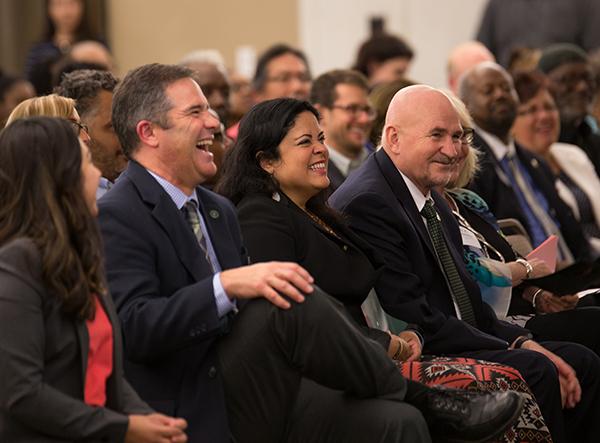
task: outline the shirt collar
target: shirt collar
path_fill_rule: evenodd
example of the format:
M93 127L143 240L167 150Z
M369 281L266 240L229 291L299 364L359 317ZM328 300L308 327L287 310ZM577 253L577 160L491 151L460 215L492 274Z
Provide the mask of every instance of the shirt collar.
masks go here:
M190 196L187 195L179 188L157 174L150 170L146 169L148 173L154 177L159 184L171 198L179 210L189 201L192 200L198 204L198 200L195 188Z
M329 154L329 159L340 171L344 176L348 176L349 172L359 166L365 160L368 155L367 151L363 147L359 155L356 159L351 159L347 157L335 149L330 146L327 146Z
M427 200L431 198L431 193L429 192L424 196L419 189L410 178L405 175L399 170L398 170L406 185L416 205L419 212L421 212Z
M516 151L514 140L512 137L507 145L503 142L496 136L476 126L475 129L477 133L481 136L488 145L492 151L497 160L500 161L509 153L514 155Z

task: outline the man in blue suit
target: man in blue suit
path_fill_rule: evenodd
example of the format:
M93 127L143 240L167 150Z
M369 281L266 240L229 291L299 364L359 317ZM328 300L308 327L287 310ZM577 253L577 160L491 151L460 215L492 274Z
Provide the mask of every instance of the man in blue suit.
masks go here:
M232 437L237 441L319 441L331 437L339 441L429 442L427 425L417 407L438 423L454 422L455 434L464 435L466 430L487 428L483 435L490 435L508 424L519 401L511 394L474 399L444 393L442 401L430 402L433 390L403 379L380 345L363 337L343 311L343 307L311 284L313 278L297 264L276 262L248 265L234 209L226 199L198 186L217 171L209 149L218 122L209 112L208 102L187 67L152 64L135 69L125 77L115 93L113 104L113 124L130 163L112 190L99 201L100 223L105 244L108 282L122 325L126 358L125 374L140 394L153 408L187 418L190 441L225 442ZM467 406L463 417L444 419L460 403Z
M599 384L597 380L600 362L597 356L585 347L570 343L554 342L535 343L527 330L498 320L490 307L482 301L478 286L470 277L462 259L462 244L458 225L443 198L433 190L446 184L454 171L463 132L458 115L448 98L441 91L423 85L403 89L396 94L389 107L382 137L383 148L365 162L330 198L332 205L347 215L351 227L383 255L386 265L376 284L375 288L385 310L393 316L421 326L425 335L424 353L463 356L498 362L517 368L532 389L555 441L589 441L597 430L589 431L591 424L599 422Z

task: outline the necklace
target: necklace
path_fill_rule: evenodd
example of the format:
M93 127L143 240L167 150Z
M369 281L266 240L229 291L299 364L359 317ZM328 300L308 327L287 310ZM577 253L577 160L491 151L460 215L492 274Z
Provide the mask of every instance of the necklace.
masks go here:
M343 241L332 228L316 215L306 210L305 212L314 222L320 226L329 234L341 241Z

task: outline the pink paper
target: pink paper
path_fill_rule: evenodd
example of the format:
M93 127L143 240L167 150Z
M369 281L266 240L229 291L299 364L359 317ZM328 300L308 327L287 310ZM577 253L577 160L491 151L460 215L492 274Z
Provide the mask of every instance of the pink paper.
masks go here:
M550 235L547 239L525 257L529 260L535 258L539 259L545 262L551 271L555 273L557 261L558 243L558 237L555 235Z

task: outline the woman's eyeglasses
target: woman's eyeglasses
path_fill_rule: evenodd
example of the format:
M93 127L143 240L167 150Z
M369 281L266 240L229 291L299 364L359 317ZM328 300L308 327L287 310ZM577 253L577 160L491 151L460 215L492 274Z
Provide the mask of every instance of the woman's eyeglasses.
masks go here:
M89 130L88 126L74 119L69 119L73 126L78 137L81 133L81 131L83 131L87 134L89 135Z

